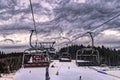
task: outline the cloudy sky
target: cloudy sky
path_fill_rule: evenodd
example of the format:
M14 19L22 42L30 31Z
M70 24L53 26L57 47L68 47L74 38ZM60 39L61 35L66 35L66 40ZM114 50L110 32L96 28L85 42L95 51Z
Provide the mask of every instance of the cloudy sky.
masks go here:
M32 2L33 10L36 23L37 37L39 42L44 41L56 41L56 43L55 47L65 46L66 45L62 43L64 43L72 41L72 44L78 44L91 45L91 40L89 36L86 32L91 31L94 38L95 46L99 46L104 45L104 46L117 49L120 48L120 0L31 0ZM33 30L34 28L31 12L31 8L30 5L29 0L0 0L0 49L5 52L24 51L24 49L29 48L29 40L30 30ZM32 39L33 43L34 43L36 39L35 34L34 33ZM103 25L100 25L109 20L112 20Z

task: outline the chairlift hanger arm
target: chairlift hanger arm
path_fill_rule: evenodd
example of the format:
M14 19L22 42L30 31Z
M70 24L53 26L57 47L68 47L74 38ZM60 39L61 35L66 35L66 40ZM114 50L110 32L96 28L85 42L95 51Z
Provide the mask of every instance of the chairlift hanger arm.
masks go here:
M86 32L90 35L92 42L92 49L94 46L94 40L92 34L92 32Z
M52 48L55 43L55 42L55 41L51 43L53 43L52 46Z
M31 30L30 38L29 39L29 43L31 48L35 48L32 44L31 40L32 42L32 37L34 30Z

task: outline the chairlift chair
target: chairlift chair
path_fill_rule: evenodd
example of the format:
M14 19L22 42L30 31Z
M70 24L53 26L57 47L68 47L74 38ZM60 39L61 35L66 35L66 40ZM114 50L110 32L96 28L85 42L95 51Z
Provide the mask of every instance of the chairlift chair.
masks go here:
M23 56L22 67L26 68L27 67L49 67L49 65L50 61L49 56L47 52L43 52L39 50L34 49L36 50L32 49L30 50L29 48L29 50L25 50L25 54L23 54Z
M68 52L64 52L60 55L59 60L61 62L71 62L71 56Z
M99 51L93 48L84 48L77 50L76 57L76 64L79 66L96 66L100 64L99 55Z

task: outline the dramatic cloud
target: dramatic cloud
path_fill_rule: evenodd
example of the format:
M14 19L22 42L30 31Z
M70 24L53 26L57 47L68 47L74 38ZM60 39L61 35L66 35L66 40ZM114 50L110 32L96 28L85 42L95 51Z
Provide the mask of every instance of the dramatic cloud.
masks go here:
M120 23L120 0L31 0L32 2L34 15L35 17L37 33L38 33L38 38L39 42L42 41L55 41L57 42L56 46L62 46L58 44L69 42L72 41L72 43L77 44L82 44L89 45L91 42L89 35L85 33L89 31L93 32L93 34L95 41L95 45L98 46L105 45L103 46L114 48L119 48L120 42L119 44L120 38L120 27L119 29ZM17 49L23 45L24 48L28 46L29 44L29 40L30 30L34 29L32 17L31 13L31 9L30 5L29 0L1 0L0 3L0 38L1 48L4 49L10 47L13 48L16 46ZM33 43L35 40L35 33L33 37ZM113 17L114 19L108 22L105 21L112 19ZM104 22L107 22L104 25L100 25L104 23ZM12 46L11 42L15 44ZM7 45L3 46L4 44L8 44L8 46Z

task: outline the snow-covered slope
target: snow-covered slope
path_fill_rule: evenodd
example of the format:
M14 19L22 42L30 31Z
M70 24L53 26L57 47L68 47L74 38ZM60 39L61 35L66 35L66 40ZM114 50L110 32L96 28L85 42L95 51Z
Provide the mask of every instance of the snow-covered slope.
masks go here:
M80 67L76 66L75 61L69 62L60 62L57 60L55 60L50 64L49 71L50 80L116 80L120 80L120 72L119 68L118 70L110 70L104 71L102 72L108 73L106 74L98 72L103 70L100 69L100 67L86 67L88 66L84 67ZM14 79L13 80L45 80L46 68L40 67L37 68L33 67L35 68L22 68L16 72L15 76L13 76ZM0 80L10 80L12 79L4 79L0 78ZM80 78L81 76L81 79Z
M13 75L14 77L14 73L9 73L11 74L1 74L2 77L0 77L0 80L14 80Z
M98 72L94 70L89 68L90 67L80 67L76 66L75 62L71 61L73 62L61 62L55 61L50 65L54 65L55 67L54 68L50 68L50 79L53 80L80 80L80 76L81 76L81 80L120 80L120 79L115 77L103 74ZM56 75L57 71L59 73L60 74Z
M22 68L18 71L17 71L16 75L14 77L15 80L45 80L45 78L46 68Z

